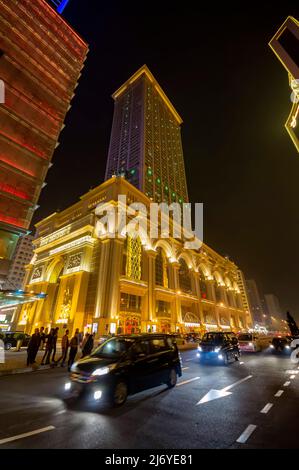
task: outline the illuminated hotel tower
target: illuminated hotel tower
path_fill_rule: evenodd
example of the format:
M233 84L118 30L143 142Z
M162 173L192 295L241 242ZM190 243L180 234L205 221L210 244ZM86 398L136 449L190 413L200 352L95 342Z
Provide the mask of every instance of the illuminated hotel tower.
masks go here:
M68 110L88 51L88 46L55 10L45 0L0 0L0 79L5 89L5 99L0 108L0 285L7 272L19 235L26 232L30 224L48 170L51 165L51 160ZM57 2L56 8L61 11L66 2Z
M114 112L106 172L106 180L115 175L123 175L135 186L156 202L187 202L188 200L180 127L182 120L169 100L145 64L112 95L115 102Z

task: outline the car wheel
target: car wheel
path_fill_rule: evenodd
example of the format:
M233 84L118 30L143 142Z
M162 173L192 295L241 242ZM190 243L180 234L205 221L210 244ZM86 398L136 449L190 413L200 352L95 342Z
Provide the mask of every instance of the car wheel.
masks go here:
M123 381L119 381L115 386L113 394L113 406L117 407L121 406L126 402L128 393L128 389L127 384Z
M8 343L5 344L5 349L8 350L12 348L12 344L8 342Z
M177 382L177 374L175 369L173 368L172 368L169 373L169 377L166 383L168 387L169 388L174 388Z

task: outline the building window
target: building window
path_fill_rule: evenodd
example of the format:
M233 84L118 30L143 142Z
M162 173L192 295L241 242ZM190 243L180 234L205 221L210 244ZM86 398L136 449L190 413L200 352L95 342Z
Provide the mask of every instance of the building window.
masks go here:
M191 283L191 278L189 269L184 259L181 258L179 261L180 265L179 272L179 282L180 288L183 292L190 293L192 292Z
M139 296L129 294L125 293L121 293L120 304L120 310L122 311L141 312L141 297Z
M156 303L156 316L165 317L171 318L171 307L170 303L162 300L158 300Z
M142 248L141 241L139 237L135 237L127 236L126 265L126 276L131 279L137 280L141 280L142 268Z

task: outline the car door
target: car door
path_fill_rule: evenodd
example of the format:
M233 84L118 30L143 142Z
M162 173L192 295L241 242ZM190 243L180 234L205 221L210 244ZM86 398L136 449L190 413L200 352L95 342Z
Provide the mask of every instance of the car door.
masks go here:
M169 372L171 366L170 361L170 357L172 354L172 352L166 341L164 337L151 338L150 343L152 355L151 361L153 366L153 381L155 385L159 385L166 382L168 378Z
M152 377L154 372L155 366L155 361L152 361L150 346L149 340L139 340L141 341L136 341L131 350L131 365L129 370L129 374L130 386L132 393L136 393L152 386Z

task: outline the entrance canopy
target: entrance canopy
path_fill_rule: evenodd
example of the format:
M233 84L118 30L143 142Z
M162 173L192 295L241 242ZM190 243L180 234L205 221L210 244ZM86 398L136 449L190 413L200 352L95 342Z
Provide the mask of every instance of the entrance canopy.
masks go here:
M15 307L22 304L37 301L35 300L45 299L48 295L44 293L35 293L34 291L28 292L21 290L0 290L0 310L6 307Z

